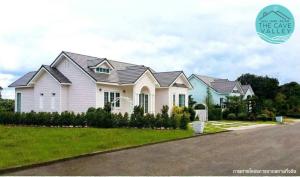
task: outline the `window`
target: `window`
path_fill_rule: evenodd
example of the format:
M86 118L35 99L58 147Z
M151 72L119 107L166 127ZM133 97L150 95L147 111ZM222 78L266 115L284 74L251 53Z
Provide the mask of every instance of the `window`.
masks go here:
M109 100L108 102L109 98L108 100L109 96L109 92L104 92L104 105L108 104Z
M117 102L116 100L116 105L114 106L119 107L120 107L120 93L116 92L116 97L115 95Z
M106 68L98 67L97 69L96 67L96 72L99 73L109 73L110 71L110 69Z
M112 103L112 107L116 106L115 105L115 101L114 103L115 99L115 92L110 92L110 102Z
M120 93L118 92L104 92L104 105L109 104L107 103L111 103L112 108L113 107L115 107L119 108L120 106Z
M180 107L184 107L185 105L185 94L179 94L179 105Z
M173 94L173 106L177 105L176 104L176 96L177 95Z
M21 112L21 93L17 93L17 97L16 102L17 100L16 107L17 105L16 109L16 112Z
M148 94L141 93L140 95L139 93L139 106L142 106L144 109L144 113L148 113L149 109L148 99L149 100Z
M144 101L145 101L144 106L145 104L144 108L144 112L147 113L148 113L148 96L146 93L145 95L144 98L145 96Z

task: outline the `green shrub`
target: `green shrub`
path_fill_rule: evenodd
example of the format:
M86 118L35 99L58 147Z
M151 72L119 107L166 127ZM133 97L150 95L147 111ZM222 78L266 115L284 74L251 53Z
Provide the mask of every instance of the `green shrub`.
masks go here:
M86 118L85 120L86 117L84 113L80 113L76 114L76 115L73 121L73 126L76 127L85 127L86 125Z
M189 107L188 106L188 111L190 115L190 121L194 121L195 119L196 113L194 109L195 108Z
M263 121L267 121L268 117L268 115L266 114L259 114L257 117L257 119Z
M223 109L219 108L212 107L208 109L208 119L211 120L222 120L222 110Z
M113 126L118 127L127 127L128 125L128 120L129 122L128 117L128 113L125 113L124 116L120 113L116 115L116 124Z
M187 128L188 130L189 117L190 116L186 113L184 113L180 120L180 127L179 125L180 129L186 130Z
M172 115L170 118L170 127L174 129L178 128L179 124L180 117L178 118L177 116L177 119L175 115Z
M164 105L161 111L162 126L162 127L166 128L165 129L170 127L170 119L168 114L169 108L167 105Z
M247 118L247 114L245 113L239 113L238 115L238 119L241 120L246 120Z
M132 116L131 114L130 122L130 126L133 127L141 128L144 127L145 123L144 118L144 111L143 107L139 106L135 106L133 112Z
M103 110L109 113L111 113L111 109L112 111L111 107L111 103L109 102L105 104L103 109L105 109Z
M231 120L235 120L236 119L236 115L233 113L229 113L227 116L228 119Z

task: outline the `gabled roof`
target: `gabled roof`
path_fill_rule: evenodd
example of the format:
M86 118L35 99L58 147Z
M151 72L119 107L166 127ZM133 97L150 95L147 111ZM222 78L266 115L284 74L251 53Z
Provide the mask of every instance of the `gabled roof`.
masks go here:
M71 81L59 71L55 68L51 67L47 65L42 65L42 68L45 68L58 82L67 84L71 84Z
M156 78L161 86L162 87L168 87L177 79L179 75L183 73L182 71L174 71L170 72L160 72L154 73L155 78Z
M231 93L235 86L241 84L237 81L231 81L227 79L217 78L208 76L192 74L197 78L202 81L207 85L217 92L223 94L227 94ZM242 91L243 93L243 90Z
M9 87L14 87L27 86L28 83L36 73L36 71L31 71L33 72L29 72L24 75L20 78L8 86Z
M245 94L249 89L252 89L251 85L242 85L242 88Z
M68 52L62 52L65 54L76 63L89 75L97 82L104 82L122 84L133 84L145 71L149 69L149 68L142 65L138 65L122 62L115 61L113 60L109 60L105 58L99 58L86 55L79 54ZM106 60L113 66L114 70L111 71L110 74L106 74L96 73L91 69L89 68L92 64L97 65L105 60ZM94 60L96 61L91 61Z
M134 84L145 72L149 71L154 78L161 87L167 87L171 85L181 74L185 74L181 71L163 72L156 72L152 69L143 65L139 65L111 60L105 58L101 58L85 55L69 52L63 51L55 60L50 66L44 65L41 67L47 70L55 79L62 83L71 83L67 77L66 77L56 69L57 64L63 59L68 59L93 80L99 83L122 84L126 85L127 84ZM107 63L113 67L109 74L105 73L96 73L93 68L104 62L109 62ZM26 76L26 75L20 78L22 82L17 82L17 84L12 84L12 87L23 86L19 84L24 84L25 87L29 82L36 74L36 72L30 75ZM191 85L187 86L190 87Z
M217 82L212 82L211 84L212 86L217 92L226 94L231 93L234 88L238 83L235 81L215 81Z

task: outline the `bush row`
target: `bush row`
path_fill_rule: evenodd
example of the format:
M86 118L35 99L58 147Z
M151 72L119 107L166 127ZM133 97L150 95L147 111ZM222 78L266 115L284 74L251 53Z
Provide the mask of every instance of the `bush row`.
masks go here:
M117 114L111 113L111 110L109 106L105 106L102 110L102 108L95 109L90 107L86 113L76 114L72 112L53 113L39 112L22 113L6 112L0 112L0 124L26 125L49 126L54 126L65 127L69 126L76 127L89 127L110 128L125 127L148 128L163 128L167 129L171 128L176 129L178 128L183 129L187 129L190 116L187 109L180 108L174 107L175 112L170 116L168 114L169 106L164 106L160 113L156 115L152 114L144 114L144 109L139 106L135 106L133 112L130 117L128 113L125 113L123 116L121 113Z

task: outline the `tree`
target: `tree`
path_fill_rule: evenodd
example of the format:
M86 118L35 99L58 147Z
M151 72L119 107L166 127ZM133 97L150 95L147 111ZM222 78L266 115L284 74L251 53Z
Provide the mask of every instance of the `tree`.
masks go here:
M208 86L207 88L207 95L205 101L207 107L209 108L213 107L213 100L211 92Z
M191 94L190 96L189 94L188 99L188 106L190 107L192 107L198 102L194 101L194 100Z
M4 111L13 112L14 110L15 105L15 101L14 100L6 99L0 99L0 111Z
M249 74L244 74L239 77L238 78L237 80L241 82L242 85L250 84L256 96L258 96L259 100L261 101L265 99L274 99L278 91L279 87L279 83L277 79L275 78L271 78L267 76L259 76L252 74L251 74L247 73Z

